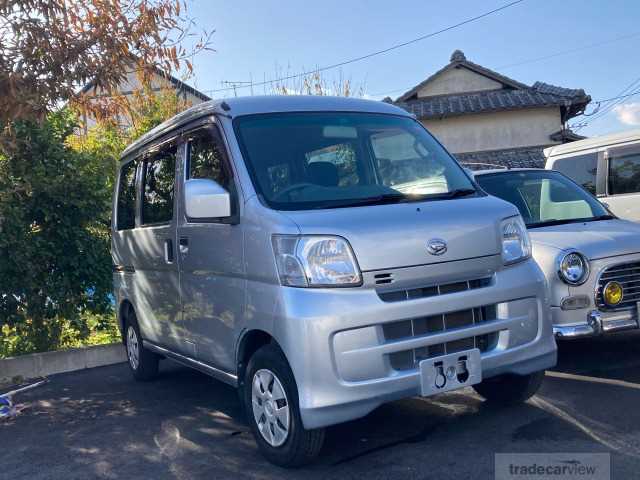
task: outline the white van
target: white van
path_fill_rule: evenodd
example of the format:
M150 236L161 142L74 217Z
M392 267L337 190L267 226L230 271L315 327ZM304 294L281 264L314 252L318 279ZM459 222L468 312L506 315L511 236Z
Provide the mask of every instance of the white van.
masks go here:
M583 140L555 146L545 149L546 169L558 171L568 176L602 200L613 213L622 218L640 222L640 129L637 129Z

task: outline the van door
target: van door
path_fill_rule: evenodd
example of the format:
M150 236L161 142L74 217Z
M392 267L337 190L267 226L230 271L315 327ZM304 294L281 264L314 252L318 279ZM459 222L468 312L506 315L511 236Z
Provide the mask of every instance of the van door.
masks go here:
M133 266L135 270L134 278L135 306L143 338L170 349L180 351L184 348L179 323L181 316L181 309L179 289L179 272L176 254L176 222L174 193L175 189L177 147L172 145L148 155L141 161L139 171L139 182L141 187L139 217L129 247L132 252Z
M621 218L640 222L640 143L635 145L608 150L605 154L607 196L605 200L612 212Z
M187 135L184 179L212 179L231 193L232 218L188 219L184 211L184 193L181 194L178 236L181 276L181 287L184 325L196 347L196 359L227 372L235 372L235 344L244 310L245 296L245 285L242 230L238 222L239 204L232 166L226 154L223 142L217 127L209 126Z

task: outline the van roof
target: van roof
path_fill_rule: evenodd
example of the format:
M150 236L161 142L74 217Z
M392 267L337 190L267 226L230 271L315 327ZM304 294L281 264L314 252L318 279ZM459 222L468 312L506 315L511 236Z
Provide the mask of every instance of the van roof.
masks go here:
M412 117L410 113L400 108L385 102L352 98L323 96L297 95L280 95L276 96L261 96L241 97L209 101L198 104L171 118L159 125L140 137L127 147L120 157L124 158L135 151L172 130L204 116L217 114L232 118L253 114L284 112L329 111L358 112L390 114Z
M570 153L618 144L637 140L640 141L640 128L606 135L594 137L559 145L554 146L544 149L545 157L548 159L553 156L558 156Z

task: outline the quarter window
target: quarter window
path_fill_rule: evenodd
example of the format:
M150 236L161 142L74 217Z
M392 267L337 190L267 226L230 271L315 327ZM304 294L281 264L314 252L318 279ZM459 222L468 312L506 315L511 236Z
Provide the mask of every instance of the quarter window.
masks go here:
M135 226L136 183L136 165L133 161L124 165L121 169L120 174L119 189L117 201L117 212L116 216L117 222L117 230L133 229Z
M579 155L560 159L554 162L553 169L565 174L577 183L581 185L591 193L595 195L596 193L597 152L587 154Z
M176 148L173 147L156 154L145 161L143 189L142 214L142 224L169 223L173 217L174 191Z
M640 152L619 156L612 156L609 161L608 190L610 195L633 193L640 192Z

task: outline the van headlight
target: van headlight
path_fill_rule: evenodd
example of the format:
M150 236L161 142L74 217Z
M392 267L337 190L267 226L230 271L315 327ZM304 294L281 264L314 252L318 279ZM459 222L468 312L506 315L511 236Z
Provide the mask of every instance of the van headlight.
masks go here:
M531 256L531 244L529 234L521 216L520 215L504 219L501 223L500 228L502 243L502 257L505 265L512 264L526 259Z
M316 287L359 286L362 282L361 274L352 250L349 244L344 238L336 236L302 235L273 235L272 240L279 278L282 285L298 287Z
M576 251L562 252L558 258L558 274L561 280L570 285L581 285L587 281L589 274L589 265L584 255Z

